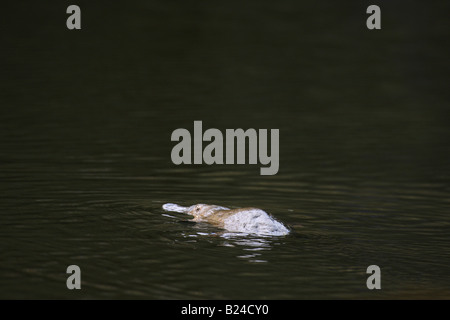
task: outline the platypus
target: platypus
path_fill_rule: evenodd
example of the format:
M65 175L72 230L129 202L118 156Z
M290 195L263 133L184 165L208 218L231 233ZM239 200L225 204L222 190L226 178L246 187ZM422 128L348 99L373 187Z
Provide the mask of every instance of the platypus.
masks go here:
M233 209L215 205L198 204L187 207L180 206L172 203L167 203L162 206L164 210L185 213L193 216L195 221L207 222L218 227L234 232L250 233L255 234L280 236L289 234L289 229L261 209L249 207L245 208Z

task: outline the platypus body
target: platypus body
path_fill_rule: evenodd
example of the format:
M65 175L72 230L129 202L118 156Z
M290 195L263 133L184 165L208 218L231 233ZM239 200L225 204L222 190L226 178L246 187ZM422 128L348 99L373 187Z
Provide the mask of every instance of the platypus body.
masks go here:
M232 232L237 232L277 236L286 235L290 232L284 225L273 218L263 210L256 208L248 208L230 209L222 206L202 204L197 204L189 207L185 207L170 203L162 205L164 210L185 213L193 216L195 221L203 221Z

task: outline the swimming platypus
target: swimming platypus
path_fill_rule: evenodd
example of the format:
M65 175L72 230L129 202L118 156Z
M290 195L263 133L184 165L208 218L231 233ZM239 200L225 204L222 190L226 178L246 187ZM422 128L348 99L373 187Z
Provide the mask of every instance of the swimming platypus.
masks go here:
M257 208L248 208L230 209L222 206L202 204L198 204L188 207L181 206L171 203L167 203L162 206L164 210L185 213L193 216L195 221L207 222L232 232L237 232L277 236L286 235L290 232L283 224L277 221L264 211Z

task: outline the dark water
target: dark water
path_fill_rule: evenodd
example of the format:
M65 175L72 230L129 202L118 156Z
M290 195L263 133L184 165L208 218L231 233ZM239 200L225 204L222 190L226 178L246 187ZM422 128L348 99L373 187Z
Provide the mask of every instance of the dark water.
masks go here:
M53 5L37 2L6 7L1 23L0 78L0 223L0 298L296 299L331 298L450 298L450 206L449 45L448 2L437 3L432 7L418 1L391 4L381 0L382 31L368 31L365 25L367 3L352 0L345 5L323 0L312 4L289 1L235 1L167 3L163 1L105 2L76 2L82 8L82 31L68 31L65 26L67 2L55 1ZM263 128L280 130L280 170L276 176L259 176L259 165L174 166L170 159L172 131L178 128L193 130L193 120L202 120L204 128ZM160 206L167 202L189 205L200 202L235 207L254 206L264 209L291 227L292 233L286 237L228 236L210 225L191 223L186 215L164 212ZM66 267L74 263L82 269L82 290L72 292L66 288ZM368 290L366 269L370 265L380 265L382 290Z

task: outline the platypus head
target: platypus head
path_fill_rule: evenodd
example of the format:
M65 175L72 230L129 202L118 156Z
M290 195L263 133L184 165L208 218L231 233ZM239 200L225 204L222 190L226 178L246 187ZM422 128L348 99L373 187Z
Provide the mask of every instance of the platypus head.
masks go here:
M214 205L201 204L198 204L191 206L187 212L187 214L194 216L195 219L200 219L205 218L217 211L220 210L229 210L228 208Z

